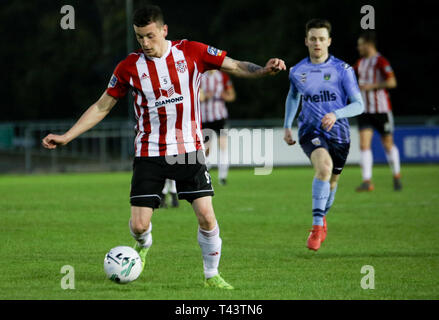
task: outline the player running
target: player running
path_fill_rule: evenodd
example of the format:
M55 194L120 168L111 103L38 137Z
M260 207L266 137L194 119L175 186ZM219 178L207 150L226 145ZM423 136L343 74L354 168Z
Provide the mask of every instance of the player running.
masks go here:
M291 128L302 97L302 109L298 119L299 133L299 142L303 150L310 159L315 171L315 175L312 184L312 212L313 218L312 229L307 241L307 248L317 251L327 236L326 216L334 201L338 181L348 155L350 144L349 123L347 118L360 114L364 108L361 95L353 69L349 65L329 54L328 49L331 43L331 25L327 20L313 19L306 24L305 43L310 55L291 68L289 73L290 87L287 98L284 124L285 132L284 139L289 146L296 143L292 136Z
M234 289L218 273L222 242L212 203L213 190L210 177L204 162L203 141L200 124L199 99L199 86L201 74L207 70L218 69L240 77L257 78L269 75L273 75L286 68L282 60L275 58L268 60L264 68L249 62L236 61L226 56L226 52L201 43L187 40L167 41L168 27L164 22L163 15L159 6L148 6L135 12L133 18L133 28L141 49L129 54L115 69L107 88L98 101L94 103L68 131L62 135L48 134L41 143L49 150L68 143L103 120L120 98L124 97L130 88L134 96L134 108L136 120L135 155L130 197L131 208L130 231L136 242L135 248L140 254L144 268L146 255L153 242L151 220L154 210L160 206L160 195L166 178L176 180L179 199L185 199L191 203L199 223L198 234L198 242L201 247L205 279L205 286L226 289Z
M389 95L387 90L397 87L395 75L387 59L382 56L377 50L375 32L368 31L359 36L357 48L361 57L354 66L365 105L365 113L358 117L358 121L360 133L360 142L362 175L363 183L355 190L360 191L371 191L375 188L372 182L372 176L373 156L371 148L371 143L374 131L372 130L377 130L381 137L381 141L384 147L387 160L391 168L393 175L393 182L394 190L398 191L402 189L402 185L400 175L400 160L399 151L393 141L393 130L394 130L392 109Z
M200 98L201 104L201 117L203 132L205 139L206 154L208 157L210 144L209 130L215 132L217 137L217 143L219 147L218 174L219 183L225 186L228 174L228 165L227 135L224 130L228 114L225 102L232 102L236 99L236 94L230 77L226 73L216 70L209 70L202 75L201 82Z

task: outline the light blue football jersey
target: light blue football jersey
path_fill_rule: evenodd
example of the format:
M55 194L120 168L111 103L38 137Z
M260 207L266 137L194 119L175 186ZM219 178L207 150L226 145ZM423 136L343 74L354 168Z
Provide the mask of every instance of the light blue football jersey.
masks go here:
M350 65L341 60L331 55L326 61L320 64L313 64L308 56L290 69L289 78L294 95L300 93L302 100L302 109L298 118L299 130L299 138L308 135L323 135L328 139L340 143L350 143L349 122L347 118L338 119L331 130L328 132L322 128L321 120L326 114L347 106L349 98L361 93L360 92L354 70Z

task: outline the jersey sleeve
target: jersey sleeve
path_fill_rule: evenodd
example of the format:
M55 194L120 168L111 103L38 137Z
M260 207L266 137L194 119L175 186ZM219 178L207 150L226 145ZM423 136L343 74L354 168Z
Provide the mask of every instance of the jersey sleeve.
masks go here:
M294 94L296 96L298 94L298 90L295 84L294 77L294 67L291 67L289 71L289 76L290 88L291 94Z
M219 69L221 66L226 56L227 52L207 45L203 43L192 41L188 41L186 46L189 54L197 62L199 70L202 73L208 70Z
M126 76L125 64L124 61L123 61L118 64L113 73L108 84L108 86L106 90L107 94L117 99L123 98L127 93L129 89L130 86L128 80Z
M380 56L378 61L377 64L378 69L379 69L383 76L385 80L390 79L388 78L394 77L394 73L392 68L388 60L385 58L381 56Z
M232 87L232 85L233 85L229 75L227 73L221 72L223 77L223 85L225 89L229 89L228 88Z
M347 97L352 97L358 94L360 94L360 91L355 73L353 68L347 64L344 64L344 71L342 81L342 86Z

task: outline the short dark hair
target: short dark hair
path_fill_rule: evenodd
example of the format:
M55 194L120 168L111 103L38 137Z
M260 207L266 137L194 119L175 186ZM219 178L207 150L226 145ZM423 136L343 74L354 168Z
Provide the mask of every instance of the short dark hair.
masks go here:
M328 35L331 36L331 32L332 28L331 24L328 20L324 19L315 18L310 20L306 23L305 30L305 36L307 36L310 29L315 28L326 28L328 32Z
M361 40L362 38L364 42L372 44L376 46L377 42L376 34L375 31L369 30L367 31L362 32L359 37Z
M138 9L134 12L133 17L133 24L137 26L138 27L143 27L151 23L155 22L162 25L164 24L164 19L163 14L160 7L159 7L155 5L148 5L146 6Z

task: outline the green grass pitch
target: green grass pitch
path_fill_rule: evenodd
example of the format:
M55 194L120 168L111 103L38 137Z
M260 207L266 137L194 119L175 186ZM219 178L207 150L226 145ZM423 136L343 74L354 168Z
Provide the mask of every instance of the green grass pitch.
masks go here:
M0 299L439 299L439 165L411 166L403 166L403 192L394 192L389 168L385 166L374 167L375 192L358 194L353 191L360 181L359 167L347 167L343 173L334 205L328 216L328 237L319 252L311 252L305 246L311 223L311 183L313 172L310 167L296 168L275 168L271 175L256 177L251 169L230 170L227 187L216 185L216 171L212 172L216 194L213 200L223 239L223 248L220 270L225 279L235 286L236 290L228 292L203 288L202 260L196 237L197 222L189 204L181 201L180 209L161 209L155 212L153 219L154 244L149 253L145 270L137 281L124 285L118 285L106 279L103 270L103 257L109 249L118 245L134 245L128 229L130 173L74 174L0 177L0 255L2 259L0 277ZM60 272L63 265L72 265L75 271L75 290L63 290L60 285L63 276ZM372 265L375 271L375 289L363 290L360 285L363 275L360 271L363 265Z

